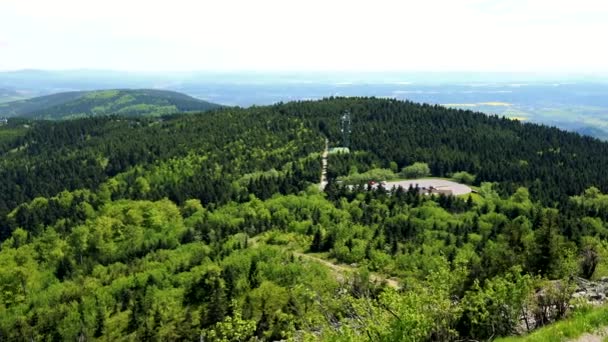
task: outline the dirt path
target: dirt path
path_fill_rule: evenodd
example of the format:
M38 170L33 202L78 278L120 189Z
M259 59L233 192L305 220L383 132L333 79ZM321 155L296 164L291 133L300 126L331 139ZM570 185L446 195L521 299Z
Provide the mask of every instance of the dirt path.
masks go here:
M338 281L343 281L347 279L346 275L352 274L356 272L356 268L349 265L341 264L337 264L322 258L312 255L291 250L287 248L283 248L287 252L291 252L294 256L319 263L330 269ZM395 289L401 289L401 286L397 280L385 277L379 274L371 273L370 276L370 281L376 283L385 283L389 286ZM250 248L255 248L258 246L260 235L248 239L248 244Z
M345 280L345 274L353 274L356 270L354 267L346 265L340 264L335 264L327 260L311 255L303 253L297 252L293 252L294 255L305 259L311 260L324 265L332 270L339 281ZM377 283L381 283L385 282L389 286L396 289L400 289L401 287L399 283L395 280L376 274L372 273L370 276L370 281Z
M327 169L328 161L327 163L328 153L328 139L325 139L325 147L324 151L322 155L322 168L319 187L320 191L324 190L328 182L327 181Z
M571 340L571 342L600 342L605 341L608 337L608 327L604 327L599 330L594 332L595 333L587 333L574 340Z

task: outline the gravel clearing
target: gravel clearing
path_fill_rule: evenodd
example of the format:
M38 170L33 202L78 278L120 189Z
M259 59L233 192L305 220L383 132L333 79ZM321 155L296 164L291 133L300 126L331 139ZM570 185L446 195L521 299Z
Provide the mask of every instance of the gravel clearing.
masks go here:
M433 188L439 190L451 190L453 195L455 196L468 194L472 192L472 190L469 186L452 181L441 179L426 178L422 179L405 180L397 181L388 181L384 183L384 187L387 189L395 188L400 186L407 190L410 186L428 189L432 187Z

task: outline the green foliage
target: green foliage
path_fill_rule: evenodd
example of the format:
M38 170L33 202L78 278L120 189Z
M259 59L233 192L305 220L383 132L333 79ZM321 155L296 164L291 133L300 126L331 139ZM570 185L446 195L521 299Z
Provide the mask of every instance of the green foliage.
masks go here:
M297 330L322 331L323 338L333 340L336 332L329 322L334 319L343 323L342 334L356 340L371 336L379 340L449 340L464 337L485 338L512 333L521 312L528 312L540 322L549 322L566 313L570 293L567 287L545 286L543 298L532 300L533 278L521 271L534 273L536 268L518 269L518 265L538 267L537 250L542 250L557 212L536 207L521 188L511 198L484 197L468 213L454 209L467 203L462 199L443 200L397 189L388 194L345 188L335 203L317 193L273 197L263 202L255 197L241 204L231 203L208 210L197 200L187 200L180 209L168 199L157 201L109 200L81 220L69 223L71 229L61 229L66 224L57 222L34 234L18 228L4 241L0 254L1 306L5 316L0 327L4 337L23 333L21 326L37 335L66 338L131 336L138 338L197 338L202 335L211 340L285 339L294 337ZM402 279L408 288L403 292L375 287L379 282L376 273L364 273L350 281L349 265L330 268L313 260L295 258L287 249L307 249L311 244L341 262L361 264L377 273ZM44 212L53 200L70 206L77 196L67 192L52 200L39 199L27 205L28 210ZM568 274L563 262L556 263L548 274ZM489 201L494 209L480 216L476 210ZM243 232L254 235L264 231L269 232L249 239ZM586 238L586 246L601 246ZM21 313L26 312L26 322L19 323ZM48 318L43 321L33 319L42 315ZM540 222L534 231L532 221ZM58 319L58 325L45 325ZM563 312L551 311L562 306Z
M594 187L590 187L580 196L575 196L571 199L573 203L589 211L593 211L605 215L608 213L608 195L602 194L598 188Z
M457 320L461 313L461 307L449 299L449 295L458 281L462 282L463 278L459 277L460 269L452 274L445 264L430 274L420 288L414 287L411 291L398 295L390 291L385 292L379 299L389 313L394 316L387 330L376 332L382 341L390 341L451 340L457 336L457 331L453 329Z
M110 99L118 96L120 92L117 90L100 90L102 91L97 91L86 93L83 97L86 99L94 100L95 99Z
M475 182L476 176L469 173L465 171L459 171L461 172L456 172L451 175L451 178L456 181L460 183L468 184L472 184Z
M416 178L420 178L428 176L432 173L431 172L428 163L416 162L411 165L404 167L401 171L400 175L404 178L409 178L407 179Z
M569 315L573 276L600 277L608 274L608 207L604 206L606 185L602 167L606 144L543 127L527 125L471 113L390 100L352 98L283 104L245 109L227 108L199 115L155 119L114 117L57 122L35 122L25 133L0 143L0 243L0 337L7 340L187 340L240 341L244 340L417 341L488 339L513 333L522 315L531 329ZM345 184L394 178L394 171L421 159L429 163L419 174L449 175L456 170L463 181L475 172L480 191L469 198L421 195L414 189L370 190ZM326 136L332 143L340 138L337 118L347 108L353 115L353 153L329 156L329 184L323 193L317 188ZM128 104L136 97L110 91L91 98ZM522 170L521 160L529 161Z
M473 286L471 291L466 294L463 300L464 314L462 319L471 330L466 334L476 339L484 340L499 336L507 336L515 333L521 318L526 312L534 291L532 278L527 275L520 275L521 270L513 269L511 273L486 280L482 288L477 281Z
M351 174L347 176L341 177L337 179L345 184L364 184L373 181L378 182L396 179L397 175L393 171L389 169L372 169L362 173L357 173Z
M253 338L256 327L256 322L252 320L243 320L239 311L236 311L233 317L227 317L222 321L218 323L210 329L206 331L204 335L209 341L226 342L236 342L247 341Z
M495 340L502 342L541 342L568 341L573 340L586 333L593 333L598 329L604 329L608 324L608 307L603 307L597 308L587 308L574 312L569 318L562 321L540 329L528 335L520 337L511 337Z

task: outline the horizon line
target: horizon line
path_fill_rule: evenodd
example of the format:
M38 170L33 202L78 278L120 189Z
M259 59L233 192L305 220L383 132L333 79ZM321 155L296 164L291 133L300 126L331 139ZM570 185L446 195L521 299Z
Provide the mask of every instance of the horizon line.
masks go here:
M37 72L106 72L129 73L154 74L159 73L176 73L174 74L189 73L226 74L290 74L294 73L299 74L314 73L357 74L383 74L387 73L408 74L518 74L541 75L581 75L604 76L608 76L608 70L604 71L582 71L561 70L557 71L539 70L535 71L531 70L517 70L513 71L503 70L408 70L404 69L368 70L326 69L312 69L308 70L286 69L188 69L181 70L161 69L133 69L111 68L22 68L17 68L15 69L0 69L0 73Z

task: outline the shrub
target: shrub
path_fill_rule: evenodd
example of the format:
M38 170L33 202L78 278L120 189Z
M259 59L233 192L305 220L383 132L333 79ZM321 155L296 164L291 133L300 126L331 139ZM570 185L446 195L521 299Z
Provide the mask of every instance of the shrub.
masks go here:
M467 184L471 184L475 182L476 176L465 171L459 171L461 172L456 172L450 177L455 181L461 183Z
M401 172L401 176L405 178L419 178L427 176L431 175L430 174L430 169L427 163L417 162L413 164L405 167L404 167Z

